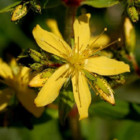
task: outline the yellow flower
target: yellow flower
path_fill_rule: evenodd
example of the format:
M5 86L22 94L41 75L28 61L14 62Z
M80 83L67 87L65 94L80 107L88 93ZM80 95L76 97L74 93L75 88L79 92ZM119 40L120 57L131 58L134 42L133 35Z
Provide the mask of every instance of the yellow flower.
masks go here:
M29 88L28 85L30 78L30 69L25 67L21 67L17 66L16 61L14 60L12 60L11 65L11 69L10 66L1 59L0 60L0 82L3 83L8 86L8 87L2 90L0 90L0 111L4 110L7 107L8 103L14 94L16 94L16 96L21 104L31 113L35 116L38 117L40 117L44 110L44 107L38 108L34 105L34 100L36 96L35 91L35 90Z
M75 20L74 25L75 46L71 49L69 45L64 41L53 34L49 32L44 30L38 25L34 28L33 33L35 39L38 45L44 50L48 52L58 56L66 60L66 63L57 69L51 76L40 91L36 99L35 100L35 104L38 106L44 106L51 103L56 99L59 94L60 90L67 78L71 77L72 84L73 86L73 90L75 101L77 105L80 117L80 120L87 117L88 115L88 109L91 102L91 96L87 81L88 81L84 73L84 71L91 72L89 73L94 73L105 76L110 75L115 75L126 72L129 72L129 65L125 64L124 62L120 62L113 59L108 58L104 56L92 55L95 53L100 50L101 50L101 48L95 49L94 48L93 44L89 46L90 33L89 24L90 14L83 14L83 15L79 17ZM113 105L114 100L114 96L112 94L110 99Z

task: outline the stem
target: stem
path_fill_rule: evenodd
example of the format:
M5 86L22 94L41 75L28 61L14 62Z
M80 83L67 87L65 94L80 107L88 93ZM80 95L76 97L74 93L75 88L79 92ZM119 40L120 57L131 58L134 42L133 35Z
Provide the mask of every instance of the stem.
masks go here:
M73 25L76 13L77 9L77 7L73 6L68 6L66 12L65 22L64 33L64 39L71 47L71 38L75 38L74 37Z
M74 22L77 9L77 7L75 6L67 6L65 21L64 34L64 39L71 47L71 38L74 38L74 34L73 25ZM73 139L74 140L82 140L81 132L80 129L80 125L78 119L77 112L76 110L76 114L74 113L76 115L70 116L69 117L69 123ZM77 108L76 109L77 111Z
M80 126L77 114L76 116L70 117L69 118L69 123L72 135L73 139L74 140L82 140L81 131L80 130Z

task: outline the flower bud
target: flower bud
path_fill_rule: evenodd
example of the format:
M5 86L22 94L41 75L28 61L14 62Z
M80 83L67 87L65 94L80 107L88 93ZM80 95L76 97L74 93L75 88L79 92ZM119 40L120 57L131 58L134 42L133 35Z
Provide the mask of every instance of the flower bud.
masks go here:
M28 10L26 5L19 5L17 6L16 6L12 13L11 21L15 21L19 20L27 14Z
M133 5L132 7L128 7L127 10L127 12L130 18L133 22L137 22L139 19L138 13L135 7Z
M37 0L30 0L31 7L36 13L40 13L41 15L41 7L39 3L38 4Z
M43 87L46 82L53 73L54 71L54 69L51 69L49 68L39 74L36 75L38 76L36 76L30 81L29 86L32 87Z
M126 18L124 24L124 29L125 43L125 48L127 52L127 54L128 52L130 56L132 52L133 54L135 49L136 43L136 35L135 30L130 20L128 19L130 18Z
M132 0L127 0L128 5L130 6L134 6L134 1Z
M113 105L115 105L114 94L114 92L107 81L106 80L105 78L97 75L94 76L96 76L96 80L94 81L93 82L95 88L96 94L96 95L100 95L101 98L104 98L102 99Z
M135 6L139 5L140 7L140 0L134 0L134 3L137 5Z
M29 49L29 54L30 56L34 61L39 63L41 61L42 57L42 55L38 52L32 49Z
M125 82L125 77L122 75L116 75L108 77L113 80L118 84L124 84Z
M30 68L34 70L40 70L42 68L42 64L38 63L32 63L34 64L30 64Z

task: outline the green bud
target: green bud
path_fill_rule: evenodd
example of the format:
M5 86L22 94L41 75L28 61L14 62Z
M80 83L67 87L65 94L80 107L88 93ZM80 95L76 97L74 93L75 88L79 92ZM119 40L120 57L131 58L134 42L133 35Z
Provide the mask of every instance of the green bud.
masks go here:
M44 70L41 75L41 78L47 78L51 76L54 72L56 70L49 68L45 70Z
M42 58L42 55L38 52L34 50L30 49L29 50L29 54L32 59L36 62L40 62Z
M16 8L12 11L11 15L12 13L11 21L15 21L19 20L26 15L28 11L27 6L23 4L24 5L19 5L15 7Z
M42 68L42 64L38 63L33 63L35 64L30 64L30 68L34 70L40 70Z
M44 65L45 65L49 62L45 60L41 60L41 64Z
M114 76L109 76L111 79L116 80L120 79L120 76L118 75L112 75Z
M128 7L127 10L127 12L130 18L133 22L137 22L139 19L138 13L135 7L133 5L132 7Z
M85 75L93 85L94 86L90 86L95 90L96 94L96 95L100 95L100 97L104 99L106 101L113 105L115 105L114 95L114 91L112 89L110 85L105 78L96 74L93 74L92 72L92 74L88 72L83 70L83 71Z
M96 80L93 81L93 85L94 85L97 96L99 94L101 98L102 98L106 101L113 105L115 105L114 94L114 92L105 78L101 76L95 74Z
M140 5L140 0L134 0L134 3L137 5L135 6Z
M32 87L43 87L46 82L49 78L54 72L56 70L49 68L47 69L42 72L38 74L30 81L29 86Z
M130 56L132 52L133 53L135 49L136 43L136 35L135 30L130 20L128 19L130 18L126 18L124 24L124 29L125 43L125 48L127 52L127 54L128 52Z
M117 84L124 84L125 82L125 77L122 75L116 75L114 76L110 76L110 78L114 80Z
M41 15L41 7L37 0L30 0L31 7L36 13L40 13Z
M134 1L132 0L127 0L128 5L130 6L134 6Z

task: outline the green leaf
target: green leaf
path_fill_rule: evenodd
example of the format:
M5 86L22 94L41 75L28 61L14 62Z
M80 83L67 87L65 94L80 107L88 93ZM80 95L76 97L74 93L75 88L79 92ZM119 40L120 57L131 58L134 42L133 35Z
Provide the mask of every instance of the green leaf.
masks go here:
M59 98L60 96L59 105L59 116L60 122L63 126L64 124L64 122L69 113L73 107L74 103L73 92L71 91L63 91L61 92Z
M0 13L8 12L12 10L13 10L14 7L18 5L23 1L21 0L19 1L18 1L0 10Z
M85 4L95 7L99 8L108 7L112 6L119 3L119 0L86 0L81 3L82 5Z
M118 119L122 119L126 117L125 116L129 113L129 106L128 102L117 100L116 101L116 105L114 106L111 105L106 103L107 102L100 102L92 104L89 110L90 114L95 114L101 117L106 118Z

